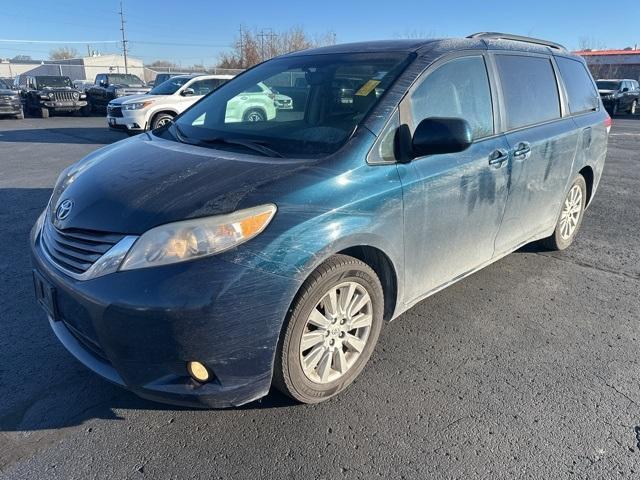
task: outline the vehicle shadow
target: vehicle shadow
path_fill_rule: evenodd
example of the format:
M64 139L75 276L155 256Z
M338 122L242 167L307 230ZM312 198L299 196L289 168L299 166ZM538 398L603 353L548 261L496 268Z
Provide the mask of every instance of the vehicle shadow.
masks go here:
M127 137L124 133L110 131L106 126L102 128L89 127L47 128L21 129L0 131L0 143L34 143L57 144L109 144Z
M0 270L2 274L0 280L0 432L44 430L74 426L94 418L119 420L116 410L190 410L144 400L120 387L111 384L92 373L73 358L57 340L34 297L28 239L31 227L46 204L51 191L47 188L0 188ZM246 410L287 407L295 403L288 398L276 392L261 400L239 408Z

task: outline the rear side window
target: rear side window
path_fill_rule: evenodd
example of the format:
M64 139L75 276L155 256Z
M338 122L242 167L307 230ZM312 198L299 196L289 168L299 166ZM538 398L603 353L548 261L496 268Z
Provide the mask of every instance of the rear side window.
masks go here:
M496 61L500 77L506 112L507 128L510 130L555 119L560 118L560 104L555 75L550 59L542 57L510 55L496 55Z
M599 104L597 91L595 89L589 73L581 62L575 60L559 57L555 57L567 91L569 105L569 109L572 114L582 113L588 111L596 110Z
M472 128L474 140L493 134L493 120L491 96L487 72L483 57L477 56L455 59L432 71L411 95L411 105L413 118L416 125L422 120L429 117L454 117L466 119Z

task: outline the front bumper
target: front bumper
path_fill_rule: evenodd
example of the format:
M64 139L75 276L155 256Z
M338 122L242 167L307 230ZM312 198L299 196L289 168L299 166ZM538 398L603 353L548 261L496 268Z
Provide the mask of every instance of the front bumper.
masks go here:
M109 128L115 130L139 133L144 132L147 126L146 113L140 110L134 110L132 111L122 111L122 116L115 116L107 115L106 119Z
M41 107L45 107L46 108L58 111L73 111L78 110L86 106L89 103L85 100L71 101L59 101L52 100L48 101L41 101L40 103Z
M193 407L226 407L244 404L267 394L270 388L274 356L283 320L297 287L293 279L254 270L215 256L195 261L161 267L119 272L84 281L75 280L63 274L43 257L37 236L30 244L34 269L55 289L56 319L50 318L51 327L63 345L83 364L106 379L122 386L147 399ZM185 363L194 359L205 364L213 375L213 380L203 385L189 378Z
M0 103L0 115L19 115L22 111L22 105L20 102L6 103L2 102L4 103Z

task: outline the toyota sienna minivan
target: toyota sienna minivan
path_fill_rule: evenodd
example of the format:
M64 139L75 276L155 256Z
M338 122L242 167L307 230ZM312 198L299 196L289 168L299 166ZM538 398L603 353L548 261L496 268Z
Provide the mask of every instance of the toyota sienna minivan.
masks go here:
M359 375L371 355L383 326L418 302L530 242L541 241L546 248L561 250L573 243L603 171L610 120L583 60L556 43L506 34L484 33L462 39L384 41L332 46L288 54L257 65L218 88L163 127L97 150L61 173L48 204L33 229L31 239L36 294L57 337L76 358L99 375L146 398L188 406L219 407L243 404L266 395L272 385L300 402L317 403L340 393ZM278 109L274 117L227 122L227 111L239 95L263 84L295 99L293 110ZM352 87L350 103L342 100L346 79Z

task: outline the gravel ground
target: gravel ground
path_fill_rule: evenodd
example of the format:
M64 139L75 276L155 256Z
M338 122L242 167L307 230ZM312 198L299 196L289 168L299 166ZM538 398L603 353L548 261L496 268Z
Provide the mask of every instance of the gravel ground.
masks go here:
M615 118L605 173L576 243L565 253L549 253L528 246L415 306L383 330L377 350L361 377L342 395L316 407L295 405L277 393L239 409L209 411L178 409L148 402L105 382L81 366L58 343L33 298L27 240L29 230L45 203L59 171L86 154L124 136L107 130L102 118L61 117L48 119L0 120L0 463L0 479L311 478L510 478L637 478L640 471L640 369L638 351L640 295L640 118Z

